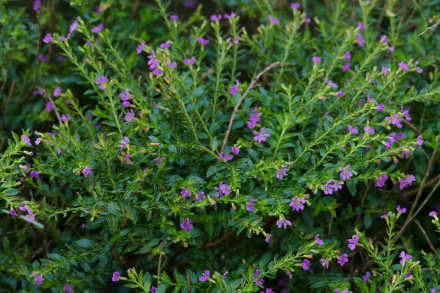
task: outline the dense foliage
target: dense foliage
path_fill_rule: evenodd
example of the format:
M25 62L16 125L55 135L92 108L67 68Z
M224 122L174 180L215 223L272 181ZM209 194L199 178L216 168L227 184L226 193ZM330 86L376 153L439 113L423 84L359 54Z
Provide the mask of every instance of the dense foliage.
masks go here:
M435 292L440 289L440 279L438 202L440 117L439 23L440 1L381 0L288 2L231 0L197 3L193 1L71 1L0 1L0 55L1 59L0 96L2 107L0 170L0 242L0 292L307 292Z

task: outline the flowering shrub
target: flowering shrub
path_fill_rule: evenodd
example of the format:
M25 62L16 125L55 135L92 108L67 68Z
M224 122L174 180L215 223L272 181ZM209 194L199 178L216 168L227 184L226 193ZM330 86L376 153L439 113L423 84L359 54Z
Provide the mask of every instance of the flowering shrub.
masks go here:
M422 3L403 8L394 1L360 1L355 5L340 1L275 4L265 1L229 1L207 16L194 1L185 1L185 12L157 0L154 8L131 3L84 3L64 15L69 19L55 24L55 8L34 1L37 25L29 20L9 17L15 10L2 4L2 20L12 43L17 37L12 28L29 25L38 38L36 67L31 70L18 63L27 52L17 59L9 48L4 59L14 81L3 76L2 97L17 108L25 99L32 99L32 112L5 110L8 140L0 157L2 220L1 291L59 292L305 292L437 292L440 270L434 227L440 227L432 196L440 183L439 176L431 177L437 167L439 79L436 26L430 27L423 13L438 14L439 5ZM48 60L40 63L39 52L48 53ZM53 51L63 57L54 63ZM12 94L20 82L17 98ZM20 69L29 75L18 77ZM13 121L10 114L23 118ZM32 46L30 37L24 46Z

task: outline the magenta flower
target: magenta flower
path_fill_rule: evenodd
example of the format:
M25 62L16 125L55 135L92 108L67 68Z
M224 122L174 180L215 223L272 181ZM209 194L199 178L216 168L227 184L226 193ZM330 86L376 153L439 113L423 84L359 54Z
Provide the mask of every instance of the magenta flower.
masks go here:
M254 211L255 202L257 201L256 199L252 199L252 200L246 203L246 208L248 212Z
M402 107L404 106L401 106L401 110L403 113L406 120L411 121L411 116L410 118L409 110L406 110Z
M153 285L149 291L149 293L155 293L157 288L154 286Z
M296 10L300 8L300 4L298 3L292 3L291 5L291 9Z
M187 198L187 197L191 196L191 192L190 190L186 188L182 188L181 195L182 193L183 198Z
M158 166L161 166L162 163L165 159L165 157L160 158L162 157L158 157L152 160L158 164Z
M376 179L375 184L376 187L383 187L385 185L385 181L389 178L388 177L385 173L384 175L381 175Z
M256 127L257 122L259 122L261 117L261 116L257 110L255 108L250 115L250 118L248 122L247 123L247 127L250 129L252 129Z
M35 219L35 215L32 211L31 209L27 209L28 214L26 216L27 219L31 221L34 221Z
M64 40L70 39L71 34L70 33L66 36L68 37L60 36L59 35L59 40L62 41L66 41Z
M403 61L399 63L399 67L406 71L409 71L409 69L408 65L404 62Z
M353 250L355 249L357 244L359 240L359 235L354 235L351 240L350 238L348 241L349 242L348 247L349 249Z
M315 242L316 240L317 244L321 245L325 245L324 244L323 240L319 238L319 234L318 233L315 237Z
M402 214L406 213L407 209L405 208L400 208L400 206L399 204L397 208L396 208L398 212L401 212Z
M354 174L350 171L350 165L348 165L344 168L340 168L341 174L340 172L340 177L344 180L350 180L353 175Z
M384 35L380 37L380 42L384 43L382 44L387 44L389 41L388 37L385 35Z
M208 277L210 276L210 272L207 270L206 270L199 279L202 283L203 282L207 281Z
M272 234L267 234L265 238L265 242L269 243L269 241L272 236Z
M101 24L91 29L92 34L93 33L97 33L103 30L103 24Z
M41 285L44 279L44 278L37 273L36 273L32 276L34 276L34 281L37 285Z
M41 0L35 0L33 4L33 10L36 11L40 9L41 5Z
M92 167L87 167L89 168L84 168L82 171L82 172L84 176L85 177L87 178L89 174L93 173L92 172L93 167L92 169Z
M325 78L325 82L327 82L330 86L334 88L338 88L338 85L331 80L328 80L326 76Z
M67 293L74 293L73 287L75 286L72 284L66 283L64 287L63 291L67 291Z
M125 108L129 107L130 105L131 104L127 101L132 98L131 97L131 96L129 92L129 89L125 89L124 93L120 93L121 100L124 101L123 104Z
M61 117L61 119L63 122L68 121L71 119L71 115L69 114L62 114Z
M117 271L116 270L113 274L112 279L113 282L119 281L120 280L119 276L120 278L120 273Z
M72 33L76 30L78 25L78 21L76 19L72 24L69 29L69 32Z
M344 58L349 61L351 60L351 56L349 51L347 51L346 53L345 51Z
M356 135L358 134L358 131L356 127L352 127L351 125L348 125L348 131L353 134Z
M323 267L327 268L328 270L328 267L330 260L326 259L320 259L320 261Z
M362 278L365 283L367 283L367 281L370 275L370 273L368 270L366 273Z
M342 68L342 72L347 72L350 68L351 67L350 63L346 62L343 66Z
M391 124L395 125L399 128L402 128L401 122L404 120L401 118L399 118L399 114L394 114L389 117L387 117L386 116L385 121L387 121L387 124Z
M263 142L261 141L266 141L266 137L268 137L271 135L267 133L265 133L266 129L262 127L260 133L256 131L252 131L252 133L256 136L253 139L253 140L258 142L259 143Z
M293 211L295 211L299 212L299 210L303 210L304 209L304 205L306 201L304 198L299 198L295 196L294 198L293 196L291 203L288 205L293 208Z
M258 278L259 273L260 275L260 271L261 270L257 269L256 268L255 275L253 278L255 281L256 279L255 284L260 285L262 286L264 282L263 276L262 278ZM269 239L272 235L268 234L270 235ZM267 237L266 239L268 239ZM268 242L267 240L266 242Z
M365 126L364 129L364 131L370 134L370 135L374 135L375 133L375 132L374 128L369 126Z
M108 83L108 79L104 76L102 76L94 82L96 83L94 84L100 84L100 87L98 87L102 90L105 90L105 84Z
M234 146L232 146L231 149L232 153L236 155L240 154L239 153L239 148Z
M220 154L220 159L228 161L233 159L233 156L231 155L228 154L230 153L225 153L225 155L222 151Z
M359 46L362 47L365 45L365 40L360 32L359 34L358 32L356 40L357 41Z
M52 36L49 32L48 35L47 33L43 40L44 43L48 43L51 42L52 38Z
M231 12L231 14L229 15L227 14L226 13L224 17L227 19L229 18L233 18L236 17L237 14L235 12Z
M209 44L210 40L208 39L199 38L197 41L199 43L205 45Z
M281 219L277 221L277 225L279 229L280 228L284 225L284 229L288 228L287 227L287 226L291 226L292 224L289 220L283 219Z
M53 97L59 97L60 93L61 92L59 87L57 87L54 91L53 95L55 96Z
M145 41L142 41L140 45L137 46L137 54L141 54L141 52L142 52L145 45Z
M277 18L271 17L269 18L269 22L273 23L275 25L279 25L280 23L280 22Z
M231 86L229 90L231 95L233 95L237 93L238 91L238 86L239 82L240 81L236 80L236 84L232 86Z
M160 46L161 49L166 49L171 47L171 44L168 42L164 42L166 43L162 43Z
M180 227L185 230L187 231L191 231L189 230L193 229L193 224L192 226L193 221L189 220L189 218L185 218L181 224Z
M420 135L417 137L417 145L422 146L424 142L421 138L423 137Z
M231 187L225 184L224 185L222 181L219 186L220 187L215 187L215 190L218 191L216 195L214 195L218 198L222 197L229 194L231 190Z
M365 28L365 27L363 23L361 21L360 23L359 21L358 26L361 31L366 29Z
M178 16L176 15L171 15L171 19L172 21L176 21L178 18Z
M304 16L305 17L302 17L306 23L310 23L311 22L311 18L308 18Z
M40 177L39 176L39 172L37 171L31 171L30 173L31 177L36 178Z
M156 67L160 64L160 60L156 58L155 51L152 51L152 55L149 55L148 58L149 60L147 64L149 65L149 69L152 70L156 69Z
M26 135L22 135L22 141L26 143L30 146L33 144L30 142L30 138Z
M321 57L319 57L313 56L312 59L313 62L317 64L321 62Z
M210 20L214 22L214 21L218 21L222 19L222 15L218 14L220 15L212 15L210 18Z
M153 71L153 75L157 76L158 75L162 74L163 72L161 69L157 68L156 67Z
M412 256L408 254L407 254L403 251L402 251L399 256L401 258L400 263L402 265L404 265L404 261L405 263L409 260L412 259Z
M166 65L171 68L176 68L177 67L177 63L175 61L174 63L166 62Z
M16 216L17 215L16 211L12 208L10 209L10 213L12 216Z
M378 109L376 109L380 112L383 112L384 110L384 104L379 104L378 107Z
M382 66L381 68L384 75L388 75L389 73L389 69L383 65Z
M344 290L342 291L339 289L335 289L335 293L349 293L349 291L348 290Z
M303 263L302 261L302 266L303 270L308 270L310 267L310 261L308 259L304 259Z
M402 191L405 187L410 186L411 186L413 181L417 181L416 180L415 176L411 175L409 175L407 176L399 179L400 188Z
M124 136L124 138L125 139L121 140L120 145L121 150L128 145L130 141L129 138Z
M341 91L340 90L337 94L338 97L342 97L345 93Z
M195 57L193 55L190 59L186 59L184 60L184 64L189 66L190 65L194 64L196 61Z
M129 110L132 112L127 112L127 113L124 119L126 122L132 121L134 118L134 114L133 109Z
M338 263L342 266L344 266L348 261L347 254L345 253L343 254L336 259L338 259Z
M287 173L290 169L287 168L287 165L284 165L281 169L277 170L277 174L276 177L281 180L284 179L282 178L289 175Z
M437 215L437 212L433 211L432 210L429 214L430 217L435 217L433 216Z
M332 194L333 192L333 185L331 183L334 181L332 180L328 180L326 184L323 185L324 190L324 194Z
M333 183L332 188L333 188L335 192L339 190L342 190L342 185L345 183L342 181L334 181L334 185Z
M204 192L200 192L197 194L197 198L196 196L193 197L195 198L193 198L195 202L201 202L205 197L205 196Z

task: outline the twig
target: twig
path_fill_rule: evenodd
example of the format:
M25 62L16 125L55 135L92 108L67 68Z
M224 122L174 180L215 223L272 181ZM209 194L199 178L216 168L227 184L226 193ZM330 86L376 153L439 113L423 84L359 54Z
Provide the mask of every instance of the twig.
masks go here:
M2 123L1 128L2 132L4 129L5 121L7 113L7 109L15 86L15 79L12 83L7 100L6 104L4 109Z
M37 53L36 58L35 73L34 78L29 91L28 92L25 97L24 100L25 101L32 92L35 86L38 75L40 63L39 59L40 51L41 35L40 16L40 11L37 11L37 16L38 30L38 34Z
M440 257L436 250L432 244L425 231L419 222L420 221L415 220L414 221L418 226L422 232L426 239L430 247L434 253L437 257L438 260L440 260Z
M188 293L191 293L191 287L190 276L188 273L186 276L188 289Z
M430 186L436 182L436 181L440 180L440 175L437 175L437 176L429 181L423 185L422 189L426 188ZM409 196L415 194L418 192L419 188L415 188L417 189L414 189L406 193L408 197Z
M424 34L429 30L439 25L440 23L440 21L438 21L433 25L431 26L426 29L421 33L417 36L420 36Z
M48 228L47 223L46 221L44 224L44 239L43 237L44 246L46 254L46 258L49 259L48 255L49 253L47 241L47 232Z
M157 285L159 285L160 278L161 266L162 256L164 255L160 254L158 263L157 278L158 276Z
M412 129L420 135L421 133L415 126L408 121L404 119L403 122L406 124Z
M228 137L232 128L232 127L236 113L237 113L240 106L243 101L262 75L266 73L268 71L276 67L285 66L295 64L293 63L280 63L278 60L267 67L257 75L258 76L253 77L252 81L247 89L237 103L231 116L230 122L227 130L225 136L220 152L221 153L223 152L227 142Z
M41 74L43 85L45 92L45 93L47 97L50 101L52 104L60 125L62 124L62 121L60 117L59 113L55 104L53 100L49 94L46 87L43 74Z
M19 218L27 222L32 224L38 228L41 229L43 229L44 225L34 220L35 221L28 220L25 216L21 215L20 214ZM2 209L2 212L5 213L9 214L9 211L4 209Z
M219 239L213 242L208 242L205 246L205 248L208 248L216 246L218 244L230 236L235 232L232 231L230 232Z

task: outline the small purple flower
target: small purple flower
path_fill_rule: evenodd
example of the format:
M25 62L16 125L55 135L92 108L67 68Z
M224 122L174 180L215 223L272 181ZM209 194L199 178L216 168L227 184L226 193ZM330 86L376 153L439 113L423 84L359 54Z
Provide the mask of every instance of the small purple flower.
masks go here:
M151 293L155 293L157 288L154 286L153 285L149 291Z
M391 124L395 125L399 128L402 128L401 122L404 120L401 118L399 118L399 114L394 114L389 117L387 117L386 116L385 121L387 121L387 124Z
M145 45L145 41L142 41L140 45L137 46L137 54L141 54L142 51Z
M400 206L399 204L397 208L396 208L398 212L401 212L402 214L406 213L407 209L405 208L400 208Z
M212 15L210 18L210 20L214 22L214 21L218 21L222 19L222 15L218 14L220 15Z
M49 33L47 34L46 35L43 40L44 43L50 43L52 39L52 35Z
M134 118L134 114L133 109L129 110L132 112L127 112L127 113L124 119L126 122L132 121Z
M417 138L417 145L422 146L424 142L422 139L422 137L420 134Z
M359 46L362 47L365 45L365 40L360 32L359 34L358 32L356 40L357 41Z
M287 229L287 226L291 226L292 225L291 221L285 219L281 219L277 221L277 225L279 229L280 228L284 225L284 229Z
M370 134L370 135L374 135L375 133L375 132L374 128L369 126L365 126L364 129L364 131Z
M41 285L44 279L44 278L37 273L36 273L32 276L34 276L34 281L38 286Z
M71 119L71 115L69 114L62 114L61 117L61 119L63 122L68 121Z
M258 280L258 275L260 274L260 270L258 269L256 269L255 274L255 276L253 278L255 281L256 279L255 284L260 285L262 286L264 282L263 278L259 278ZM269 239L272 235L268 234L270 235ZM268 239L267 237L266 239ZM268 242L267 240L266 242Z
M124 93L120 93L121 100L124 101L123 104L125 108L129 107L130 105L131 104L127 101L131 99L131 96L129 92L129 89L125 89Z
M277 170L277 173L276 177L281 180L284 179L282 178L288 176L287 172L291 169L289 169L287 167L287 165L284 165L281 169Z
M269 243L269 241L272 236L272 234L267 234L265 238L265 242Z
M437 212L433 211L432 210L429 214L430 217L435 217L433 216L437 215Z
M362 277L363 281L367 284L367 281L370 275L370 273L368 270L365 275Z
M194 201L197 202L201 202L205 197L205 196L204 192L199 192L197 195L197 197L194 196Z
M350 63L346 62L343 66L342 68L342 72L347 72L350 68L351 67Z
M326 184L323 185L324 190L324 194L332 194L333 192L333 185L331 183L334 181L332 180L328 180Z
M388 177L386 174L382 174L384 175L381 175L376 179L375 184L376 187L383 187L385 185L385 181L389 178Z
M171 68L176 68L177 67L177 63L175 61L174 63L166 62L166 65Z
M12 208L10 209L10 213L12 216L16 216L17 215L16 211Z
M31 221L34 221L35 219L35 215L32 211L31 209L27 209L28 215L26 215L26 218Z
M228 154L230 153L225 153L221 152L220 155L220 159L228 161L233 159L233 156L231 155Z
M252 133L256 136L253 139L253 140L258 142L259 143L263 142L261 141L266 141L266 137L268 137L271 135L267 133L265 133L266 129L262 127L260 133L256 131L252 131Z
M400 263L402 265L404 265L404 261L405 263L409 260L412 259L412 256L408 254L407 254L403 251L402 251L399 256L401 258Z
M181 224L180 227L185 230L188 231L192 229L193 229L193 221L189 220L189 218L185 218Z
M300 4L298 3L292 3L291 5L291 9L296 10L300 8Z
M232 86L231 86L229 90L231 95L233 95L237 93L238 91L238 86L239 82L240 81L236 80L236 84Z
M105 84L108 83L108 79L104 76L102 76L94 82L96 83L94 84L100 84L100 87L98 87L102 90L105 90Z
M224 17L227 19L229 18L233 18L237 16L238 15L234 12L230 12L232 13L230 15L226 14L225 15Z
M53 107L53 104L49 101L48 101L45 108L45 111L48 112L52 111Z
M294 198L293 196L291 203L288 205L293 208L293 211L295 211L299 212L299 210L303 210L304 209L304 205L306 201L304 198L299 198L295 196Z
M222 181L219 186L220 187L215 187L215 189L217 192L216 197L219 198L229 194L231 190L231 187L225 184L224 185Z
M57 87L54 91L53 93L54 97L59 97L61 91L59 87Z
M406 110L402 107L404 106L401 106L401 110L403 113L406 120L411 121L411 116L410 118L409 110Z
M210 40L208 39L199 38L197 41L199 43L203 45L205 45L209 44Z
M382 215L381 218L382 219L386 218L390 216L390 212L386 212L388 213Z
M160 46L161 49L166 49L171 47L171 44L168 42L164 42L166 43L162 43Z
M384 104L379 104L377 109L379 112L383 112L384 110Z
M384 43L382 44L387 44L389 42L389 38L385 35L384 35L380 37L380 42Z
M186 198L191 196L191 192L190 189L184 188L183 187L181 193L184 199L185 198Z
M158 164L158 166L161 166L162 163L165 159L165 157L160 158L162 157L158 157L152 160Z
M239 148L234 146L233 147L232 145L231 150L234 155L238 155L239 153Z
M328 267L330 260L326 259L320 259L320 261L323 267L327 268L328 270Z
M97 33L103 30L103 24L101 24L91 29L92 34L93 33Z
M350 165L348 165L344 168L340 168L341 174L340 172L340 177L344 180L350 180L353 175L354 174L350 171Z
M69 28L69 32L72 33L76 30L78 25L78 21L76 19Z
M207 281L207 280L209 277L210 276L210 272L207 270L206 270L199 279L202 283L203 282Z
M302 261L302 266L303 270L308 270L310 267L310 261L308 259L304 259L303 263Z
M356 127L352 127L351 125L348 125L348 131L354 135L357 135L358 133L358 131Z
M338 85L331 80L328 80L326 76L325 78L325 82L327 82L330 86L334 88L338 88Z
M354 235L351 240L350 238L348 241L349 242L348 247L349 249L353 250L355 249L357 244L359 240L359 235Z
M388 75L389 73L389 69L383 65L382 66L381 68L384 75Z
M64 287L63 291L67 291L67 293L74 293L73 287L75 286L72 284L66 283Z
M273 23L275 25L279 25L280 23L279 19L272 17L270 17L269 20L269 22Z
M247 123L247 127L250 129L252 129L256 127L257 122L259 122L261 117L261 116L258 111L258 110L255 109L251 111L250 118L248 122Z
M36 11L40 9L41 5L41 0L35 0L33 4L33 10Z
M403 61L399 63L399 67L406 71L409 71L409 69L408 65L404 62Z
M341 91L340 90L337 94L338 97L342 97L345 93Z
M252 199L252 200L246 203L246 208L248 212L254 211L255 202L257 201L256 199Z
M70 33L66 36L68 37L60 36L59 35L59 40L62 41L66 41L64 40L70 39L71 34Z
M363 23L361 21L360 23L359 21L358 26L361 31L366 29L365 28L365 27Z
M128 145L130 141L129 138L124 136L124 138L125 139L121 140L120 145L121 150Z
M347 51L346 53L345 51L344 58L349 61L351 60L351 56L349 51Z
M82 171L82 172L84 176L85 177L87 178L90 173L91 175L93 168L91 167L87 167L89 168L84 168Z
M196 61L195 57L193 55L190 59L186 59L184 60L184 64L189 66L190 65L194 64Z
M317 244L321 245L325 245L324 244L323 240L319 238L319 234L318 233L315 237L315 242L316 240Z
M415 176L411 175L409 175L407 176L399 179L400 188L402 191L405 187L410 186L411 186L413 181L417 181L416 180Z
M171 15L171 19L172 21L176 21L178 18L178 16L176 15Z
M33 144L30 142L30 138L26 135L24 135L26 134L22 135L22 141L26 143L30 146Z
M342 185L345 183L342 181L334 181L334 183L332 187L333 188L335 192L339 190L342 190Z
M319 64L321 61L321 57L319 57L313 56L312 59L313 62L317 64Z
M36 178L40 177L39 176L39 172L37 171L31 171L30 173L31 177Z
M112 279L113 282L119 281L120 280L119 276L120 278L120 273L117 271L116 270L113 274Z
M338 259L338 263L342 266L344 266L348 261L347 254L345 253L343 254L336 259Z

